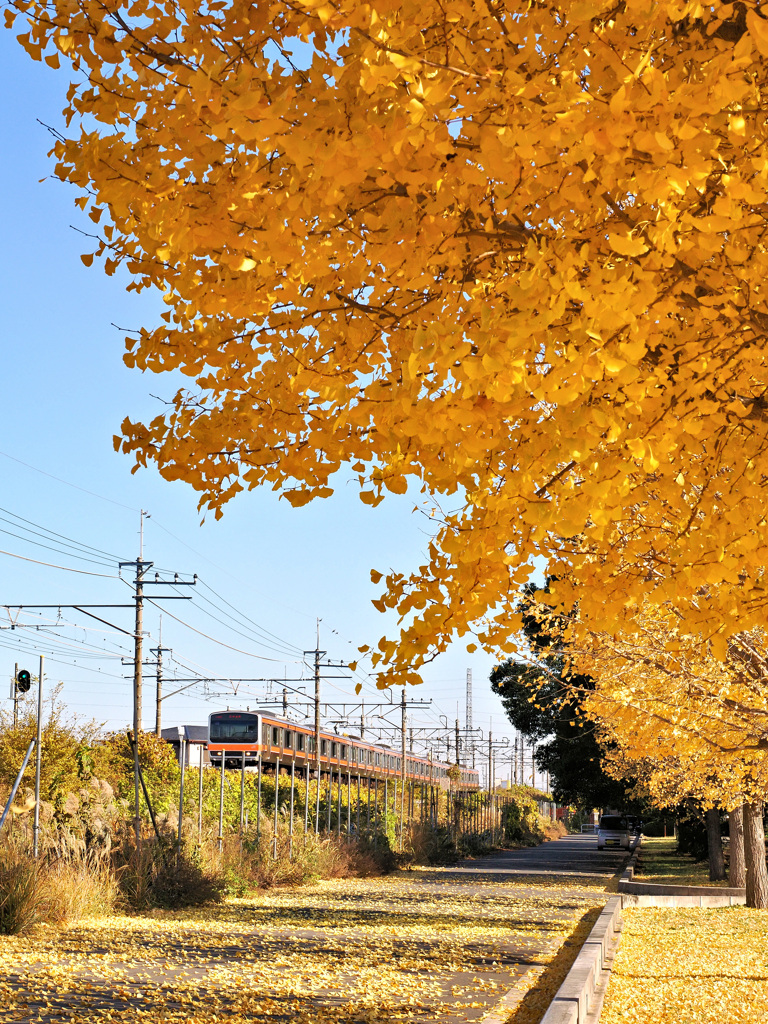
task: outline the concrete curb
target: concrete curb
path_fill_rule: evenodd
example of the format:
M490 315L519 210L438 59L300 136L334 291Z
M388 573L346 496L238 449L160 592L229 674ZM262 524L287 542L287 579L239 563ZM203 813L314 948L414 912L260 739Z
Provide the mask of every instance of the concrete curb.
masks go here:
M619 895L610 897L566 977L541 1021L541 1024L584 1024L598 1019L608 979L618 945L622 923L621 915L622 903Z
M622 907L634 906L645 907L682 907L713 908L737 905L745 905L746 899L745 888L727 888L700 886L684 886L666 885L634 881L634 874L639 853L639 844L636 844L634 852L618 883L618 889L622 899Z

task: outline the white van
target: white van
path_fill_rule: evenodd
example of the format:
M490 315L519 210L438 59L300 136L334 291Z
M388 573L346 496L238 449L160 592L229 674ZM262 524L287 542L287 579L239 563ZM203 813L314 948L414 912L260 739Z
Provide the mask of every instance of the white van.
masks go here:
M609 847L615 847L629 850L630 842L630 827L628 819L624 816L618 815L602 815L599 822L597 834L597 847L599 851Z

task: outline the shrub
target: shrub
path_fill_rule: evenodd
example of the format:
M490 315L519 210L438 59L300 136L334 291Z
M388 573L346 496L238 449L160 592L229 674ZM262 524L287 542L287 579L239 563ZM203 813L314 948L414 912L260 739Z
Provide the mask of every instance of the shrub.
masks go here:
M411 863L434 865L453 865L459 860L459 852L450 830L447 826L413 822L409 829L407 847Z
M205 871L195 860L183 854L161 864L155 874L150 886L151 901L154 906L169 909L204 905L221 901L225 890L224 880L212 872Z
M118 900L119 890L110 859L106 851L94 849L73 852L66 850L55 860L42 866L44 902L44 920L57 923L108 914L113 911Z
M545 834L542 825L543 820L539 814L537 802L530 796L523 794L518 794L504 806L502 817L503 832L505 841L529 846L537 845L544 840Z
M131 838L126 837L115 852L116 876L122 901L132 910L142 911L154 906L169 909L201 905L222 900L225 885L218 872L205 870L198 859L184 851L177 857L171 835L162 834L159 841L156 836L144 836L138 848Z
M17 934L24 931L43 918L46 905L44 880L37 864L27 855L23 853L10 841L6 840L0 844L0 934Z

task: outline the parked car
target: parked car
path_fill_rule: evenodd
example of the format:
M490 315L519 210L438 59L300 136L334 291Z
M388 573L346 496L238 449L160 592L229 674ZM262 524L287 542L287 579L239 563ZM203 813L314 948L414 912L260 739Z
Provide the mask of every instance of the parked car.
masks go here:
M630 843L630 826L627 817L619 815L602 815L600 819L597 834L597 847L599 851L609 847L615 847L629 849Z

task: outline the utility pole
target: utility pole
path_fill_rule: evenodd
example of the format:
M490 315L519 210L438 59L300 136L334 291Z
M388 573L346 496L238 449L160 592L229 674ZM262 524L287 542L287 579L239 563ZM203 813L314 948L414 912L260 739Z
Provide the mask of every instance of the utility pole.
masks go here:
M460 727L459 718L457 717L455 721L455 737L456 759L456 764L459 765L460 763Z
M492 791L492 771L493 753L492 732L489 728L488 741L488 788L491 793Z
M406 737L407 715L407 706L405 694L405 686L403 686L401 696L401 791L400 795L401 799L400 814L400 851L403 851L404 837L404 823L405 791L407 774L406 765Z
M18 673L18 663L15 663L14 670L14 674L12 686L13 704L13 721L14 729L16 729L18 725L18 689L17 685Z
M320 684L320 657L326 653L319 650L319 620L317 626L316 648L314 652L314 663L315 699L314 718L316 757L316 773L317 801L315 827L315 833L319 834L319 817L321 772L320 749L320 699L321 695Z
M140 843L141 830L139 789L140 785L139 753L138 748L140 733L142 729L143 645L143 625L144 575L152 563L146 563L143 558L143 537L144 519L147 513L141 509L140 514L140 535L139 556L134 563L119 563L121 569L125 565L134 565L136 573L134 583L135 619L134 644L133 714L134 805L134 829L136 845Z
M468 733L473 730L473 711L472 688L472 669L467 669L466 674L466 698L465 721L465 727Z
M364 700L361 700L361 706L360 729L360 738L364 740L365 732L365 707Z
M164 652L170 653L170 649L163 648L162 643L162 616L160 616L159 629L158 647L151 649L151 653L155 654L156 658L155 666L156 672L156 710L155 733L157 737L161 737L162 715L162 703L163 697L162 693L163 673L163 669L162 656Z
M131 566L135 568L134 589L135 615L134 647L133 698L133 742L134 780L134 831L137 848L140 842L141 830L139 788L140 784L139 761L139 739L143 726L143 619L144 587L150 584L169 586L194 586L197 581L197 575L193 576L193 581L180 581L175 573L173 581L162 580L157 572L154 581L150 581L145 578L148 571L154 563L143 559L143 543L144 521L150 514L141 509L140 516L140 534L139 555L135 561L118 563L120 568Z
M39 667L36 737L35 800L33 834L33 855L36 860L39 853L40 792L42 749L42 712L44 665L44 656L40 654Z
M319 628L320 618L317 622L316 647L313 651L303 651L305 655L313 654L314 658L314 680L315 684L314 707L315 759L317 778L317 789L315 819L315 833L319 834L320 785L321 767L320 732L321 700L320 702L321 668L347 668L343 662L335 663L328 661L321 665L321 658L325 656L328 652L319 649ZM329 677L348 679L347 675Z
M468 741L471 745L472 763L472 767L475 768L475 744L473 734L473 708L472 685L472 668L466 670L466 696L465 719L465 728L467 735Z
M286 687L284 687L282 697L283 716L287 718L288 712L288 692Z

